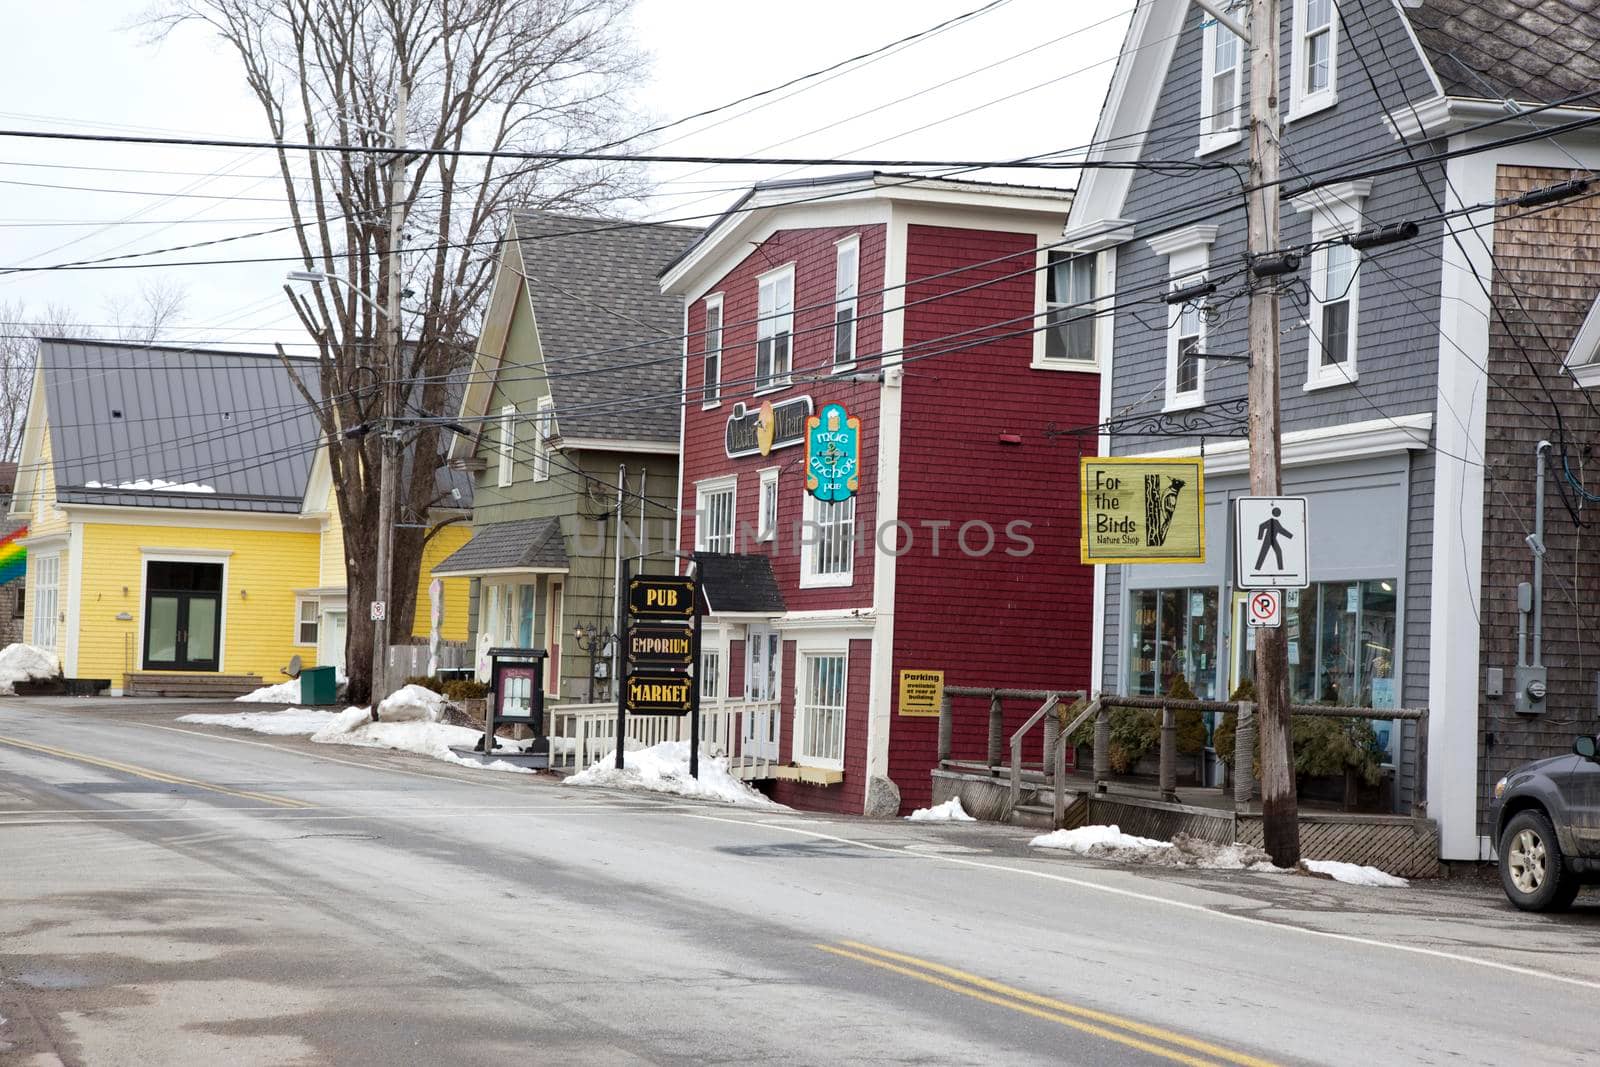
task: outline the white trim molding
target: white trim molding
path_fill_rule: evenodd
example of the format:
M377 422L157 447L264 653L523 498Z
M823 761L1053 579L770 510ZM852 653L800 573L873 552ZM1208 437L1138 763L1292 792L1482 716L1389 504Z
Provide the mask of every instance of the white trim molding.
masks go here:
M1434 420L1433 414L1424 412L1387 418L1286 432L1282 436L1281 462L1285 467L1337 462L1427 449ZM1249 467L1248 444L1243 441L1234 440L1207 446L1205 450L1205 472L1208 476L1246 472ZM1135 454L1147 458L1192 457L1202 454L1198 446Z

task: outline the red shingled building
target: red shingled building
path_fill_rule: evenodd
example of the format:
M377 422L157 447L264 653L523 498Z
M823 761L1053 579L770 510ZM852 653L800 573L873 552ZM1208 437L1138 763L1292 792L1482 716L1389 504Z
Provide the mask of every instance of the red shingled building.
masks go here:
M776 800L802 808L887 814L885 778L897 785L901 811L928 803L938 718L903 714L898 702L902 671L941 670L948 686L1086 687L1091 655L1093 572L1078 563L1078 458L1094 437L1053 437L1048 429L1090 426L1098 420L1102 281L1094 257L1077 259L1057 248L1071 195L1064 191L874 173L756 187L662 272L663 289L685 301L686 343L679 549L699 558L707 603L703 692L781 703L768 736L752 740L780 765L767 787ZM859 490L849 502L820 504L805 490L805 419L837 403L859 424ZM983 755L987 717L958 722L955 755Z

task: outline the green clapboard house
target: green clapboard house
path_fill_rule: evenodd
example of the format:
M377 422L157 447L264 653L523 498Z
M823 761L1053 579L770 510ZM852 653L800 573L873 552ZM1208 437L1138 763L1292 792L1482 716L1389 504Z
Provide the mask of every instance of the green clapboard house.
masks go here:
M637 570L672 572L679 455L682 307L660 293L656 273L696 238L693 228L519 211L502 243L498 272L459 416L475 435L454 439L451 466L472 472L476 488L471 541L434 567L434 576L472 578L471 628L480 677L487 679L488 648L505 646L544 648L549 652L546 691L569 702L604 701L613 696L604 638L615 630L620 486L622 551ZM599 634L592 668L587 634Z

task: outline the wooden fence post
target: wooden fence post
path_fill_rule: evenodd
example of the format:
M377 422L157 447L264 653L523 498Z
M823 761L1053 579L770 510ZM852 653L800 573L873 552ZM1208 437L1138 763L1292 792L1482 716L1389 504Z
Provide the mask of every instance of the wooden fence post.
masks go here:
M988 764L992 769L1001 765L1005 762L1003 703L998 691L992 693L990 702L988 740Z
M1234 769L1234 800L1235 810L1248 811L1253 800L1254 784L1254 773L1253 768L1256 730L1254 718L1254 706L1252 702L1240 701L1238 707L1235 737Z
M1094 730L1093 771L1096 792L1105 792L1110 773L1109 755L1110 737L1110 712L1108 707L1102 706L1098 712Z
M1061 734L1062 718L1060 714L1049 714L1044 721L1043 759L1045 774L1052 787L1059 788L1061 783L1057 773L1058 761L1054 758ZM1058 707L1058 711L1067 707L1064 696Z
M1164 706L1161 710L1159 765L1159 787L1163 800L1173 801L1177 800L1176 785L1176 744L1177 730L1174 709Z
M951 759L953 738L953 708L952 697L948 692L942 695L938 727L938 759L941 765Z

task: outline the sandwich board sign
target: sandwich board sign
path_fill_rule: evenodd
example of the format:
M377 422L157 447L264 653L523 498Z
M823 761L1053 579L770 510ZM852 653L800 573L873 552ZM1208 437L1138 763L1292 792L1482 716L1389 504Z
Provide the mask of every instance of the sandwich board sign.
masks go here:
M1305 497L1241 497L1236 499L1235 546L1235 584L1242 589L1300 589L1309 586L1307 541L1308 537L1307 502Z

